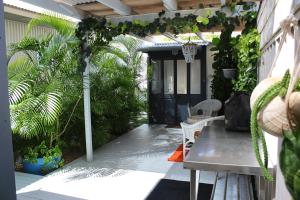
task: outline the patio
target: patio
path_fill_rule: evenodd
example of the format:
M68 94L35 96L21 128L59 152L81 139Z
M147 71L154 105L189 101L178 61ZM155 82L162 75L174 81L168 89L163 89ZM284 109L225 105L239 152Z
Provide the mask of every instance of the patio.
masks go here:
M168 158L178 146L181 143L182 137L181 129L165 128L165 125L142 125L98 149L94 153L94 161L91 163L86 163L84 156L44 177L34 175L30 175L17 172L16 177L17 196L19 200L27 200L31 199L48 200L105 199L115 200L120 199L140 200L146 198L161 179L167 179L185 181L189 181L189 171L182 168L182 163L176 163L167 161ZM231 174L228 179L227 198L233 200L238 198L237 191L237 175ZM240 199L248 199L249 191L246 176L240 175ZM216 192L214 200L224 199L224 177L217 182ZM202 171L200 182L205 183L214 184L215 173Z
M146 2L135 0L0 0L0 154L0 200L58 200L97 199L153 200L153 191L164 200L202 199L219 200L251 199L272 200L300 199L300 77L299 51L300 47L300 4L299 0L150 0ZM183 162L171 162L167 159L183 145ZM176 187L157 189L164 180L183 183L184 189ZM63 158L72 151L76 159L65 165ZM206 108L213 107L212 99L219 102L218 109L206 112ZM203 108L197 106L205 101L211 103ZM214 126L215 116L222 122ZM28 173L15 172L19 169ZM47 174L42 176L31 174Z

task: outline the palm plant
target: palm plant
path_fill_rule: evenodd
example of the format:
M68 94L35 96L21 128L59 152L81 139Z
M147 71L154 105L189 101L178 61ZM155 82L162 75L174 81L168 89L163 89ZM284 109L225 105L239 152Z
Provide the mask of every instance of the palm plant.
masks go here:
M99 127L96 129L106 130L110 133L115 134L120 134L126 132L131 122L134 122L137 117L143 109L144 99L141 98L140 77L140 73L142 69L142 53L137 51L141 42L130 36L120 36L115 38L114 38L110 45L104 48L96 54L93 55L91 61L91 105L93 116L93 127Z
M83 106L79 106L82 98L82 76L78 69L78 42L74 34L75 26L66 21L52 16L42 16L29 22L28 33L35 26L45 25L54 29L57 33L45 35L39 38L26 37L20 42L11 46L9 68L9 79L12 126L15 135L34 140L37 147L42 141L46 141L47 146L51 147L62 139L71 144L74 138L83 142L80 146L84 147L84 133ZM91 101L93 134L93 141L96 147L106 142L110 134L120 134L125 132L129 126L130 121L136 117L141 110L141 104L139 98L139 83L137 79L141 70L141 53L137 52L140 43L133 38L125 36L116 38L109 46L95 52L91 60ZM14 60L14 55L21 52L24 56Z
M144 69L143 68L146 64L146 62L143 66L143 55L139 50L140 46L141 48L142 41L131 36L119 36L115 38L114 38L110 44L110 46L106 49L107 53L109 53L115 56L120 62L120 64L132 70L133 75L133 79L134 79L136 84L135 88L135 93L137 97L142 104L144 104L142 110L146 112L146 103L147 99L146 96L146 92L142 85L143 82L147 81L147 77L142 75Z
M140 46L141 42L137 39L130 36L118 36L113 39L108 47L104 48L104 53L109 54L115 58L121 66L123 66L128 68L133 71L132 72L137 82L137 86L139 89L140 80L137 79L140 78L140 74L142 70L142 53L138 50Z
M76 51L78 42L74 34L75 30L75 25L67 21L56 16L51 16L43 15L38 18L32 19L28 26L27 34L36 26L47 26L56 30L56 34L50 34L40 37L40 39L26 37L20 42L11 46L10 51L10 58L14 58L13 55L22 52L24 56L20 57L15 60L11 59L8 66L9 72L9 89L10 97L12 126L13 132L24 138L30 138L37 137L43 140L47 140L50 146L64 133L66 124L70 119L60 120L65 107L78 106L78 102L81 97L80 86L80 76L77 72L77 66Z

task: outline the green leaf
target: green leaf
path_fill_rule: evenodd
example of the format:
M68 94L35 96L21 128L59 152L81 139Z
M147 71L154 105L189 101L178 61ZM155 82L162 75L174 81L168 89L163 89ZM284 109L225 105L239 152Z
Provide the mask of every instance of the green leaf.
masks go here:
M212 40L212 44L216 46L220 43L220 38L214 37Z
M195 24L194 24L192 28L193 33L197 33L199 30L198 26Z
M198 16L196 19L196 21L199 23L203 23L201 24L207 25L209 23L209 19L206 17Z
M294 185L293 183L294 187L294 191L293 195L294 199L299 199L300 197L300 170L299 168L297 172L294 176Z
M212 15L212 10L211 9L207 9L206 12L206 16L209 17Z
M9 101L11 105L13 105L19 103L24 97L31 88L31 84L30 86L29 81L19 81L21 82L11 80L10 82L9 80Z
M54 29L60 34L65 36L69 36L73 34L74 34L76 25L67 20L61 15L58 14L50 13L50 15L46 15L46 14L38 16L37 18L34 18L29 22L27 32L26 34L28 34L32 31L34 27L41 26L46 26L50 27Z

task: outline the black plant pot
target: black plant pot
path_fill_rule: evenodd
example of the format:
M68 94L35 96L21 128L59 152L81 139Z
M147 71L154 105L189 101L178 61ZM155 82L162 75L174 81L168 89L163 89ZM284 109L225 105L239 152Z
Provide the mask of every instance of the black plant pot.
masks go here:
M250 117L251 113L250 104L250 95L245 93L238 92L234 92L228 100L226 100L224 107L225 121L225 125L227 130L236 131L247 131L247 133L250 129Z
M232 69L221 69L223 70L223 74L226 79L232 79L236 78L236 69L234 68L230 68Z

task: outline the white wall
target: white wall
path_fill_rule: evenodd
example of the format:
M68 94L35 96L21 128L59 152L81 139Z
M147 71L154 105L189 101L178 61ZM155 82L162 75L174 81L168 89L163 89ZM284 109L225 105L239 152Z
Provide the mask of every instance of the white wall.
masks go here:
M27 23L16 21L5 19L5 26L6 44L8 50L10 44L18 42L24 37L27 29ZM37 37L41 35L46 35L49 33L55 33L55 31L54 30L47 27L34 27L32 31L30 32L29 36L32 36Z
M277 39L280 35L278 30L280 25L280 22L284 19L297 8L297 5L300 1L298 0L263 0L262 3L258 18L258 28L261 35L261 43L260 45L262 53L260 64L259 73L259 79L260 81L267 77L269 72L277 50L278 46L278 41ZM291 198L286 188L282 174L279 165L277 163L280 150L281 143L281 139L276 138L266 133L266 137L268 148L270 152L270 156L272 161L275 165L276 171L276 183L275 200L287 200L291 199ZM293 69L294 56L295 46L295 40L289 35L282 49L278 59L277 64L271 74L277 77L282 77L284 73L287 69Z

